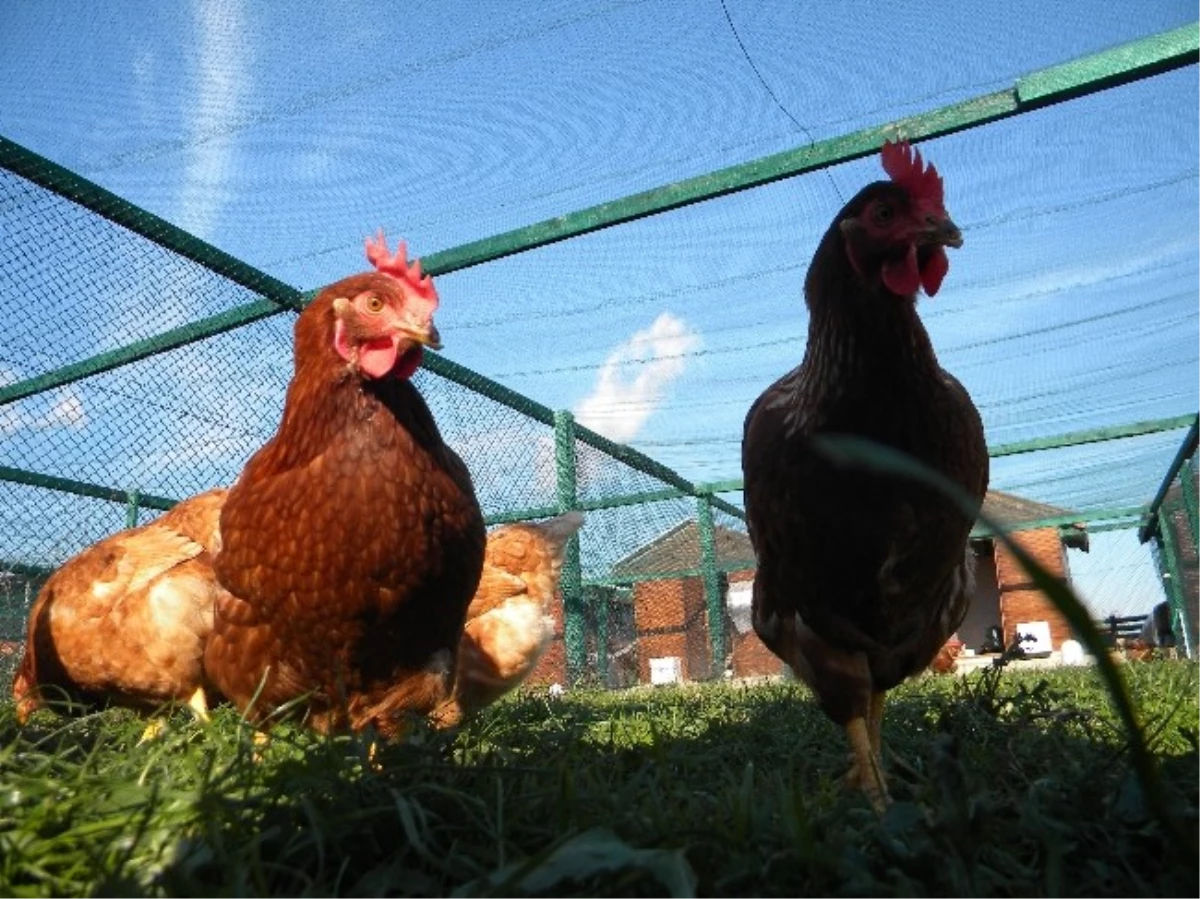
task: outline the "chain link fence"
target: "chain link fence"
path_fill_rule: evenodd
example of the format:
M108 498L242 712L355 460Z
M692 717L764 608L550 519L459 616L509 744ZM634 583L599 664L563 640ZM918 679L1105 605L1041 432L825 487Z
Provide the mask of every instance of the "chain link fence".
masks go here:
M8 143L0 163L0 225L9 239L0 250L0 291L8 330L0 361L0 633L9 660L23 635L28 608L47 575L79 550L122 528L149 521L179 500L235 479L245 461L276 430L290 373L292 326L303 296L62 171ZM588 520L565 565L559 634L542 668L545 679L627 685L643 680L650 657L638 648L661 603L637 591L643 581L670 595L667 578L686 579L689 607L700 609L698 645L685 676L706 678L725 661L704 636L705 616L716 612L713 538L697 538L697 521L723 546L727 533L739 536L739 553L719 559L723 565L751 566L740 510L643 455L577 425L570 413L554 411L432 353L415 379L447 440L467 462L490 524L544 517L578 507ZM645 552L682 528L690 534L687 546L652 561ZM697 583L711 594L695 606Z

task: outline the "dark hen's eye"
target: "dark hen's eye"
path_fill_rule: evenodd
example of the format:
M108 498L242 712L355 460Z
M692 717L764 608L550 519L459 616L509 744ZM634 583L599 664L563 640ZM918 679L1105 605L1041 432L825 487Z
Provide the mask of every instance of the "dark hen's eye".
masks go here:
M894 215L894 211L892 207L885 203L880 203L873 208L872 215L873 221L878 225L888 225L892 220Z
M366 301L366 308L371 313L380 313L384 307L384 302L379 297L371 296Z

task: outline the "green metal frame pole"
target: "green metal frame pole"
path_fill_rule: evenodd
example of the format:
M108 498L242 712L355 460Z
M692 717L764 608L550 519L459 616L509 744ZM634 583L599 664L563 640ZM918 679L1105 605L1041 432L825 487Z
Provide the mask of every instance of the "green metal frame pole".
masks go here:
M127 493L126 512L126 529L137 527L139 514L139 505L140 493L136 488Z
M724 613L715 546L715 530L710 496L704 494L697 497L697 520L701 558L702 580L706 603L711 654L711 670L713 677L720 677L724 670L726 655Z
M563 622L568 682L574 684L581 678L586 667L586 628L583 604L579 535L575 533L568 542L561 571L560 586L563 598ZM557 495L559 512L563 513L577 509L577 489L574 416L567 409L554 412Z
M1171 518L1173 510L1164 505L1158 511L1157 519L1158 523L1157 538L1161 555L1169 576L1169 582L1166 593L1173 612L1173 618L1188 658L1192 657L1192 640L1187 613L1177 537Z
M597 663L596 675L600 685L604 687L608 685L609 616L610 612L610 590L605 588L594 588L589 592L595 604Z
M1198 508L1195 455L1194 454L1182 464L1179 476L1183 500L1193 547L1200 557L1200 520L1198 520Z
M1200 414L1192 418L1191 425L1156 493L1148 508L1147 519L1138 532L1139 541L1144 543L1153 536L1159 522L1158 512L1185 461L1194 456L1200 443Z
M1200 622L1191 622L1188 613L1188 594L1189 582L1183 569L1184 563L1188 563L1196 573L1195 583L1200 583L1200 502L1196 501L1196 477L1193 462L1189 459L1180 466L1180 490L1183 494L1183 515L1188 524L1188 531L1192 536L1192 560L1184 558L1183 546L1177 547L1180 561L1180 596L1182 600L1181 608L1189 624L1194 624L1200 630ZM1189 651L1188 658L1193 658Z

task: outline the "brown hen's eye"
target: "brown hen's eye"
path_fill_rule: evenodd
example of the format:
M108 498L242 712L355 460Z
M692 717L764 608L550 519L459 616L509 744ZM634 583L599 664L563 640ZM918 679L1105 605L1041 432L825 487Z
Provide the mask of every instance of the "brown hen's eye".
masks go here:
M893 209L889 205L883 204L878 204L873 211L873 218L876 224L883 225L889 224L893 217Z
M384 304L380 298L374 296L367 299L366 304L367 310L372 313L378 313L382 311Z

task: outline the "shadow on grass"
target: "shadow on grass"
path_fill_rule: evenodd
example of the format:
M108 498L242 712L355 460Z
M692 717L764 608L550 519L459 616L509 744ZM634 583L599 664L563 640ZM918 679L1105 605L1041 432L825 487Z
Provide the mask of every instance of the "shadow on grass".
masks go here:
M26 807L26 828L11 809L0 821L0 849L42 853L14 879L11 860L0 863L9 891L189 895L506 895L528 892L561 895L724 895L1195 895L1197 872L1153 818L1131 772L1121 724L1094 672L1075 670L969 678L924 678L893 690L883 731L895 805L881 821L839 781L848 764L845 740L799 685L706 686L609 694L575 692L556 702L529 692L490 709L455 736L415 728L405 743L384 748L373 771L363 738L321 738L283 726L261 750L227 708L205 730L178 716L158 745L130 746L135 736L105 737L85 751L59 736L60 752L89 754L94 771L64 760L54 769L60 782L43 797L63 814ZM1131 666L1128 675L1175 811L1195 834L1197 795L1197 668L1189 662ZM28 739L0 718L0 737L31 760ZM67 873L38 881L36 871L67 869ZM14 760L6 755L0 774L9 780ZM97 869L78 882L85 862Z

